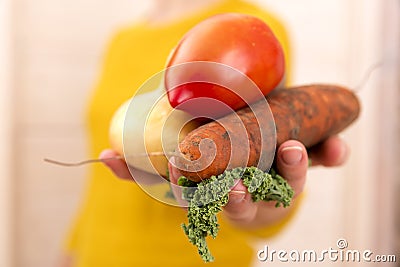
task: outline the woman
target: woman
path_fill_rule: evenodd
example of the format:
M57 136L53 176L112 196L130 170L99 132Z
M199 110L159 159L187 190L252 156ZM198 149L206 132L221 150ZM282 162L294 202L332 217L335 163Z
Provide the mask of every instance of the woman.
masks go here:
M182 209L166 205L151 198L134 183L124 161L120 160L104 161L112 172L100 165L91 165L88 191L67 244L66 256L63 262L64 266L85 267L116 266L120 267L135 266L201 266L205 265L197 254L196 248L189 243L179 224L186 221L186 212ZM261 18L269 24L284 47L288 56L287 42L283 27L272 15L258 7L238 0L153 0L154 7L145 20L119 31L112 40L105 58L104 66L92 98L88 117L92 156L104 158L115 156L117 152L102 149L109 147L108 138L108 129L111 116L120 104L132 96L134 92L146 79L163 69L168 54L185 32L202 20L214 14L228 12L238 12L251 14ZM279 232L292 215L297 201L289 208L276 208L270 203L253 203L239 183L219 218L221 229L218 238L209 244L216 261L206 266L248 266L255 255L249 240L254 236L267 237ZM301 193L305 182L309 155L315 164L322 164L328 166L340 165L346 159L347 149L343 142L335 136L307 154L303 145L296 141L289 141L279 146L277 154L277 168L295 190L297 196ZM179 174L176 169L171 169L171 179L175 179ZM115 175L119 177L124 179L115 179Z

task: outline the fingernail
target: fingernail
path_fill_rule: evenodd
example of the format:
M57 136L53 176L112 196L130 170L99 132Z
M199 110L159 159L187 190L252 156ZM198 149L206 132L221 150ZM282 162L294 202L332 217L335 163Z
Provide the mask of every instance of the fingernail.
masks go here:
M302 159L303 155L303 151L302 147L298 146L288 146L290 147L286 147L281 150L281 157L284 163L288 165L295 165L299 163Z
M108 158L111 151L112 150L106 149L102 151L101 152L98 157L99 159Z
M175 165L175 157L173 156L169 158L169 162L174 165Z
M229 194L229 202L237 204L237 203L241 203L244 200L246 193L245 191L231 190Z
M170 180L177 180L181 175L181 174L177 168L176 169L175 163L175 159L174 157L170 157L168 166L169 176Z

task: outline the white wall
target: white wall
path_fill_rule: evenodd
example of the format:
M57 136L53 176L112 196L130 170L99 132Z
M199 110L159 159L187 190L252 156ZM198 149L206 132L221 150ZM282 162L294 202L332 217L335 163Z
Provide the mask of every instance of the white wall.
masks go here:
M82 117L89 93L97 76L100 62L106 43L116 26L132 20L145 8L141 0L123 0L116 2L106 0L94 1L14 0L13 34L16 47L12 48L15 70L12 80L7 76L10 62L6 36L11 29L8 12L3 3L10 5L11 0L2 0L0 7L0 19L7 24L0 24L0 59L0 78L0 198L0 266L13 266L2 262L10 261L10 240L7 236L11 206L15 208L15 233L13 237L15 266L22 267L34 266L49 267L55 263L59 247L71 219L79 203L84 185L85 168L63 169L42 163L42 158L47 157L75 161L86 157L85 129ZM363 112L360 121L343 134L350 145L353 152L347 166L334 169L317 168L310 171L306 197L299 214L282 235L271 240L261 240L256 246L267 244L276 249L324 249L335 246L337 239L343 237L347 239L351 248L381 249L388 254L391 247L381 243L390 242L391 228L385 228L385 232L380 231L379 224L390 225L390 190L391 178L386 178L388 186L375 192L377 171L392 166L376 160L377 156L385 157L380 146L382 135L389 140L395 135L386 136L379 130L382 102L379 95L383 75L382 71L377 71L360 93L363 104ZM386 30L386 36L391 36L391 24L384 19L382 11L387 10L387 3L398 4L395 0L301 0L257 0L260 4L265 5L274 11L286 22L293 41L294 69L294 83L299 84L314 82L340 83L351 87L357 84L369 65L381 59L383 47L390 52L399 46L389 48L382 43L382 29ZM395 106L395 84L393 69L389 68L385 73L386 91L393 98L390 106ZM15 111L14 125L15 133L12 150L15 156L12 163L8 157L11 146L10 125L9 108ZM10 106L10 83L15 93L13 107ZM14 189L15 204L9 203L11 185ZM399 17L392 7L392 17ZM393 116L385 116L390 123ZM380 213L380 219L375 216L376 212ZM386 177L394 176L391 171ZM381 207L375 204L379 199ZM381 206L386 208L384 213Z
M85 167L65 169L44 163L43 158L47 157L71 161L87 158L84 114L89 95L95 83L106 44L116 27L133 20L141 10L136 5L141 1L77 0L60 1L48 0L13 0L15 12L13 33L15 45L14 51L15 71L13 86L16 95L13 107L15 114L14 126L15 130L15 160L19 163L13 165L15 177L13 177L15 216L14 254L15 266L22 267L38 266L46 267L55 266L63 239L81 200L85 179Z
M11 0L4 0L0 2L0 149L0 234L0 266L11 266L12 263L11 252L12 237L11 232L11 218L12 214L11 191L12 188L11 181L12 166L11 161L12 150L11 137L12 128L11 117L11 75L11 38Z
M294 83L299 84L321 82L337 83L353 87L357 86L370 66L384 59L384 64L373 72L368 81L358 93L362 104L362 112L358 121L342 134L351 148L351 157L345 166L333 169L314 168L309 173L306 200L298 216L281 236L273 240L262 241L257 245L259 249L266 244L275 249L313 249L321 251L330 247L336 248L336 241L340 238L344 238L348 241L349 249L370 249L376 253L391 254L398 253L394 245L396 239L394 221L395 206L394 187L399 176L398 158L399 148L397 141L400 135L398 116L399 96L399 51L400 25L398 21L400 10L398 1L385 1L367 0L353 1L284 0L280 1L261 1L275 10L286 21L294 39ZM341 263L340 265L351 266L355 263ZM308 266L310 263L296 264L296 266ZM273 266L280 266L276 261Z

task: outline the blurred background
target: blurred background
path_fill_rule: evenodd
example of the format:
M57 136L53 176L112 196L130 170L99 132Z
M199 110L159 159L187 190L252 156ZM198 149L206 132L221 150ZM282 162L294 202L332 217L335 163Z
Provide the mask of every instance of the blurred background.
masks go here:
M111 1L95 0L0 0L0 266L21 267L39 266L44 267L54 266L67 230L81 200L85 185L85 167L63 168L43 163L44 157L73 161L86 159L86 136L84 119L86 104L97 78L107 42L119 27L136 21L147 9L151 1L127 0ZM257 240L255 249L261 249L266 245L275 250L310 249L321 250L335 248L338 238L346 238L350 249L369 249L377 254L396 254L399 262L400 218L399 206L400 172L399 164L400 156L400 2L395 0L274 0L257 0L259 4L273 11L283 20L289 32L292 43L293 65L293 84L322 82L340 84L355 88L371 66L378 62L384 62L370 76L367 82L358 92L363 107L360 119L342 134L353 150L350 159L345 166L333 169L314 168L310 171L304 204L285 232L271 240ZM341 266L351 266L356 263L334 263ZM263 266L254 256L254 266Z

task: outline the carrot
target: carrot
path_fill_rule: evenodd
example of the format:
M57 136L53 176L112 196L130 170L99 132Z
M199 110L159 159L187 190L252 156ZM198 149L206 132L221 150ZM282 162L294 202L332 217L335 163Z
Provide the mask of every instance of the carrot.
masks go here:
M227 169L246 166L261 166L261 169L270 167L276 148L284 142L291 139L300 140L307 148L315 145L332 135L339 133L353 122L359 116L360 106L358 99L352 91L341 86L317 84L283 89L277 89L266 97L276 124L271 120L271 116L266 116L265 104L257 103L251 109L247 107L226 116L217 121L210 122L192 131L180 142L179 147L182 156L175 159L177 168L190 180L197 182L222 173ZM261 145L262 136L267 136L267 145ZM245 131L237 130L240 125L244 125ZM275 126L276 128L276 144L275 141ZM262 130L259 125L264 125Z

